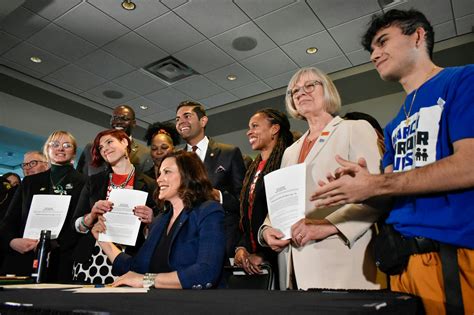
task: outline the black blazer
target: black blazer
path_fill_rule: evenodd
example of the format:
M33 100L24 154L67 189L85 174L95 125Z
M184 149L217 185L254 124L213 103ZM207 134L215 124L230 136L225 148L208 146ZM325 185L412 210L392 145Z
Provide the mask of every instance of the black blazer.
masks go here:
M10 248L9 244L12 239L17 238L22 238L33 196L37 194L53 194L52 184L50 178L51 170L46 170L48 171L25 177L16 192L11 202L4 219L0 227L1 246L6 250L7 254L2 272L9 273L15 273L19 275L30 275L32 270L32 264L34 257L33 251L25 254L20 254ZM71 199L66 220L58 237L57 241L58 247L56 253L69 261L65 262L64 260L56 261L60 266L54 266L55 260L50 258L50 266L49 270L56 270L56 267L61 269L66 275L62 274L58 276L58 281L69 281L72 276L68 276L67 269L71 275L72 263L68 258L78 239L77 232L71 228L71 219L86 179L86 177L71 167L71 171L68 175L64 186L72 187L66 190L68 195L71 195Z
M264 247L259 244L258 239L258 232L268 213L265 188L264 185L263 175L261 173L255 185L253 207L251 221L248 217L248 206L249 208L248 196L250 187L246 190L244 200L241 201L244 212L241 219L240 239L237 246L245 247L249 253L254 253L251 244L251 233L256 244L256 252L266 260L271 263L274 268L276 267L277 252L272 251L270 247ZM255 172L251 175L251 179L253 179Z
M95 240L91 233L83 234L75 231L75 223L78 218L90 213L93 206L98 200L105 200L107 192L110 171L106 171L95 175L90 176L82 191L70 225L74 230L76 234L80 236L79 241L74 251L73 258L75 262L86 263L91 257L95 242ZM146 205L153 209L155 215L157 215L156 203L153 200L153 194L156 188L156 182L147 176L140 172L136 172L133 189L148 192L148 195ZM134 254L140 247L144 240L143 231L144 225L142 224L135 247L127 247L127 253Z
M226 249L227 257L234 257L234 252L236 244L238 240L238 227L240 214L239 201L239 197L246 169L243 160L242 154L239 148L231 145L216 142L210 138L204 161L204 164L213 187L221 191L223 199L223 207L225 211L225 217L224 221L226 238Z

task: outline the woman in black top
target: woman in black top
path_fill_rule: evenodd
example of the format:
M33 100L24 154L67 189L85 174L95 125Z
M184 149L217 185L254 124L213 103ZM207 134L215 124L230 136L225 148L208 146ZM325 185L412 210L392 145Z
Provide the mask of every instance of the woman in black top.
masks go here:
M265 219L268 212L263 177L267 174L275 170L280 168L281 160L285 149L293 142L293 138L287 116L283 113L277 110L269 108L258 110L250 119L249 124L249 129L247 133L252 149L260 152L256 158L249 167L244 180L240 198L241 222L240 226L241 236L236 251L234 262L237 266L243 267L248 274L259 274L261 270L259 266L264 262L270 263L275 269L276 265L276 253L268 247L266 248L259 245L258 240L258 231Z
M72 280L71 274L72 266L72 252L77 240L77 236L70 223L72 215L85 181L85 176L74 170L72 162L76 155L77 144L75 139L68 131L55 131L48 138L44 146L43 150L51 166L50 170L30 176L26 176L15 194L0 228L1 244L6 251L6 255L1 274L31 275L36 246L39 240L35 239L22 238L33 196L39 194L71 195L71 199L66 220L57 239L51 241L52 252L50 256L47 281L62 282L68 282Z

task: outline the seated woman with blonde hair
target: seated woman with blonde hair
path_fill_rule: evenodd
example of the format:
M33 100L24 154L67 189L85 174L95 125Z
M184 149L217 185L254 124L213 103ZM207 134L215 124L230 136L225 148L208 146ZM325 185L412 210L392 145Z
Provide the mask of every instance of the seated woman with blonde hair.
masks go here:
M223 224L224 214L222 206L213 199L212 187L203 164L197 155L191 152L180 151L168 154L162 161L157 182L159 187L158 194L158 201L165 206L168 210L158 216L152 225L147 239L136 255L132 257L120 251L112 242L98 242L113 265L113 273L121 276L112 284L115 286L126 285L134 287L147 287L183 289L205 289L214 288L222 285L221 280L225 251L225 241ZM91 232L97 240L99 233L105 233L107 222L101 215Z

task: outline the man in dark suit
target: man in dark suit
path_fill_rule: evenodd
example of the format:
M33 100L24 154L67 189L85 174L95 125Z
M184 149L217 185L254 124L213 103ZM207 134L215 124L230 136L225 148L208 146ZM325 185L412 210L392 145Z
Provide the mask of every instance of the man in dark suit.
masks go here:
M153 163L151 159L149 149L145 146L135 141L132 137L132 131L136 124L134 109L127 105L119 105L114 110L110 122L111 128L124 130L130 137L132 141L132 149L130 155L130 159L137 171L142 172L146 171L152 167ZM104 163L100 167L95 167L90 164L92 160L91 151L91 143L88 143L84 149L79 159L77 166L77 170L85 175L90 176L104 171L107 167Z
M205 135L205 130L208 120L203 104L192 101L184 101L178 105L176 113L176 128L178 132L186 142L185 150L190 151L194 151L203 161L214 189L216 199L221 202L225 211L225 217L224 221L226 238L226 254L228 258L234 257L234 252L238 236L238 227L240 216L239 197L245 172L245 167L240 149L231 145L216 142Z

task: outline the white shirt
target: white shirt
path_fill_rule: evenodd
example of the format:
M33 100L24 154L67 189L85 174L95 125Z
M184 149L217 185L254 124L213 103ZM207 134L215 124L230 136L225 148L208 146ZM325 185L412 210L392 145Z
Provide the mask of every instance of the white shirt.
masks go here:
M204 161L206 154L209 142L209 140L207 136L205 136L201 141L196 144L197 148L198 147L195 153L200 157L201 161L205 162ZM192 152L192 146L188 144L187 145L187 150L188 152Z

